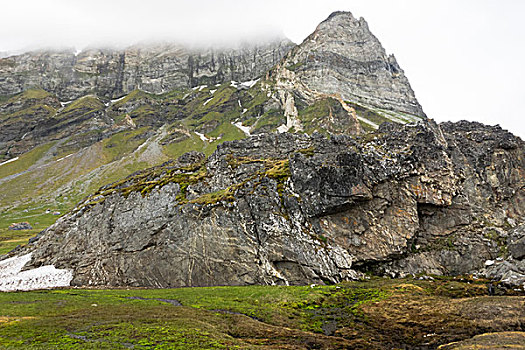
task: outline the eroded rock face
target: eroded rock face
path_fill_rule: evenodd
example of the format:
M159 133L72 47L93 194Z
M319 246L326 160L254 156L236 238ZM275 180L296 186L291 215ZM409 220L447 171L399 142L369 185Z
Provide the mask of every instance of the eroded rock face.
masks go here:
M363 18L357 19L349 12L335 12L319 25L314 32L301 43L287 54L275 73L279 75L283 75L279 70L286 70L293 73L293 86L301 91L304 99L313 92L325 94L337 94L345 100L372 107L388 109L421 117L425 116L403 71L393 55L388 56L378 39L371 33L366 22Z
M29 88L39 87L55 94L63 101L75 99L90 94L112 98L120 97L136 89L140 89L152 93L162 93L176 89L192 87L204 84L215 84L232 80L239 81L247 81L262 75L281 60L281 58L295 45L286 39L279 39L269 43L258 45L246 45L236 49L218 50L213 49L201 50L192 50L181 46L168 44L164 45L136 46L121 51L108 49L89 49L77 54L72 51L49 51L33 52L0 59L0 95L8 95L18 93Z
M508 244L519 244L517 240L502 240L512 226L522 223L525 212L525 146L523 141L500 128L465 122L448 123L438 126L430 120L414 125L384 124L377 133L361 137L282 134L262 135L224 144L202 164L196 154L135 175L118 183L106 186L48 229L26 249L33 253L29 268L49 265L73 270L73 285L141 286L158 287L260 284L296 284L334 282L357 277L363 270L396 276L414 273L460 274L481 271L488 259L506 258Z

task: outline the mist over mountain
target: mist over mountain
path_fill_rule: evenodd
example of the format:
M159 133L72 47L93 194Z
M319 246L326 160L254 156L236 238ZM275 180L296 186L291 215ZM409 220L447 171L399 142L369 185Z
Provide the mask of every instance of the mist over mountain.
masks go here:
M249 30L232 40L244 25L258 26L259 14L236 20L220 16L216 2L194 21L181 18L182 39L160 37L131 45L120 39L81 49L56 46L0 57L0 291L28 291L61 287L141 289L230 286L289 286L272 290L300 293L301 302L279 299L271 300L277 309L293 310L271 319L252 316L251 321L298 328L295 316L318 321L297 336L286 335L284 342L322 348L435 348L456 340L474 344L486 343L472 335L489 331L489 343L506 344L522 338L525 281L525 141L505 129L474 121L436 122L424 107L398 59L384 48L365 19L343 10L330 13L298 45L280 35L254 36ZM196 2L186 7L166 6L163 13L144 11L144 21L129 30L130 17L116 18L112 35L142 33L155 19L165 23L173 11L195 10ZM186 312L199 306L195 302L121 295L117 299L162 302ZM241 297L228 308L203 310L199 317L247 317L236 311ZM197 27L204 20L227 23L201 42L206 32ZM269 342L271 331L244 331L258 345ZM90 341L94 329L82 325L82 336L65 335L80 345ZM103 18L116 11L117 1L96 14ZM323 286L323 299L308 300L316 287ZM63 4L66 10L95 11L90 7ZM486 316L487 307L497 302L502 306L492 315ZM245 338L229 331L227 344ZM414 309L413 314L391 317L390 312L405 312ZM369 310L372 306L382 310L380 315Z

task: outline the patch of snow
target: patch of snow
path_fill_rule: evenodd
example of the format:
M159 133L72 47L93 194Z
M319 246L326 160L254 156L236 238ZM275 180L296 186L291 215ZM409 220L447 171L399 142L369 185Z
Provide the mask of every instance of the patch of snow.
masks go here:
M214 94L217 90L218 89L212 89L214 90L210 90L210 94Z
M76 56L77 56L83 51L81 49L77 49L74 54Z
M238 102L239 107L243 108L242 107L241 102L239 99Z
M254 86L260 79L260 78L257 79L244 82L241 82L240 85L246 87L250 88Z
M215 83L215 87L217 87L221 86L221 83L217 83L216 85Z
M148 140L147 140L144 142L140 145L139 145L135 151L136 152L143 148L144 147L148 144Z
M245 135L250 136L251 136L250 131L251 127L247 126L243 126L242 123L243 122L237 122L235 123L231 123L235 126L242 131Z
M55 161L58 162L67 158L73 155L73 154L74 153L70 154Z
M23 140L27 135L29 133L28 132L24 133L24 134L21 139Z
M111 103L115 103L122 100L123 99L128 95L125 95L121 97L116 99L112 99L111 102Z
M68 269L57 269L52 265L48 265L25 271L20 271L31 259L32 252L26 255L14 257L0 261L0 291L4 291L30 290L63 287L69 286L73 276L72 271Z
M240 82L231 81L231 86L237 88L237 89L246 88L250 88L254 86L260 79L261 78L257 78L259 79L242 82L238 83Z
M199 136L200 139L205 142L209 142L210 140L203 134L199 133L195 131L194 133L198 136Z
M242 114L246 113L248 109L244 108L241 114Z
M60 102L61 106L63 107L67 106L67 105L72 103L73 102L72 100L70 101Z
M283 124L277 128L277 130L279 133L283 133L288 131L289 129L289 127L287 125Z
M19 159L19 157L15 157L15 158L10 159L4 162L0 163L0 166L13 162Z
M375 129L378 129L379 127L380 126L375 123L367 119L360 116L357 116L357 119L369 125Z
M485 262L485 266L490 266L494 264L496 262L493 260L486 260Z
M203 107L204 106L210 102L212 99L213 101L213 97L209 99L203 103Z
M202 86L198 86L191 88L194 90L202 91L203 89L207 87L207 85L200 85Z

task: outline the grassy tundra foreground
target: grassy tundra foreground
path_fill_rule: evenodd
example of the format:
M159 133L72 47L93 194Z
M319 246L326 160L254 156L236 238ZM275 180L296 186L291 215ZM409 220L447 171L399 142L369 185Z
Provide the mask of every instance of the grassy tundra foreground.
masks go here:
M0 293L0 348L57 349L210 349L214 348L233 349L394 349L432 349L444 344L458 342L441 347L445 349L477 349L522 348L525 341L523 326L525 322L525 296L497 287L495 296L488 296L485 282L468 279L437 279L433 280L405 279L401 280L377 279L326 286L305 286L299 287L269 286L190 288L158 290L130 289L107 290L67 289L10 293Z

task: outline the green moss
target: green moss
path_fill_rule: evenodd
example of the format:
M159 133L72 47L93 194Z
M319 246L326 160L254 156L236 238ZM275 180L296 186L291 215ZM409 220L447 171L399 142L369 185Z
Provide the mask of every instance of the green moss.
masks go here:
M287 158L283 160L267 160L266 163L269 168L264 174L268 177L277 180L278 182L282 182L291 176L289 165L289 161Z
M273 130L283 124L286 124L286 119L281 111L277 109L273 109L267 111L258 118L253 128L254 131L265 130Z
M286 67L286 69L290 70L291 71L296 71L304 65L304 62L300 62L296 63L292 65Z
M122 131L102 141L103 149L103 154L107 162L115 161L132 152L139 146L145 142L147 132L151 129L148 127L144 127L139 129Z
M283 160L270 160L266 162L267 171L263 174L269 178L275 180L277 184L277 188L276 189L280 199L281 203L281 208L285 208L284 204L285 184L287 179L291 176L291 172L289 166L289 159ZM285 219L289 219L288 213L284 212L282 214Z
M18 160L0 166L0 178L19 173L24 171L34 164L43 157L56 142L50 142L45 144L38 146L34 148L30 151L20 156Z
M308 133L313 133L311 132L316 131L322 132L325 128L324 124L326 123L328 116L332 114L332 110L333 111L341 108L340 102L333 98L325 98L317 100L314 104L298 110L298 116L302 123L305 131Z
M522 320L519 300L511 297L488 297L479 295L486 293L485 281L464 281L447 278L424 281L413 279L394 280L381 278L373 278L366 281L348 282L335 285L285 286L208 287L204 288L88 290L84 289L71 289L8 293L0 293L0 343L7 348L113 349L126 348L191 349L226 348L303 348L305 343L311 348L389 349L403 346L436 348L439 344L462 339L493 329L510 329ZM326 325L332 325L334 337L312 334L326 332ZM174 306L161 300L179 300L184 306ZM495 316L485 311L496 307L502 310ZM450 296L450 291L461 290L464 297Z
M8 101L8 103L14 103L27 100L38 100L43 99L49 97L53 97L54 95L42 89L35 88L31 88L24 91L11 97Z
M105 106L97 97L93 96L87 96L78 99L67 105L62 112L63 114L76 110L81 109L94 110L98 110L103 109L106 107Z
M210 193L205 194L199 197L189 201L191 203L205 205L209 205L224 201L228 201L231 202L235 200L235 191L238 186L230 186L230 187Z
M297 152L302 154L308 157L310 157L314 156L315 152L315 147L312 146L310 147L298 150Z
M104 201L105 197L115 193L119 193L126 197L133 193L137 192L144 196L148 195L153 189L162 187L169 183L178 183L180 190L176 198L181 203L187 203L186 195L188 186L203 180L207 175L206 169L202 164L198 163L186 168L171 168L169 163L164 164L147 170L140 171L116 182L102 187L92 195L90 196L93 200L87 202L79 209L95 205Z
M497 245L499 250L499 256L504 258L508 256L508 252L507 239L506 237L500 236L497 230L493 229L494 230L487 230L485 234L484 233L485 238L489 239Z

